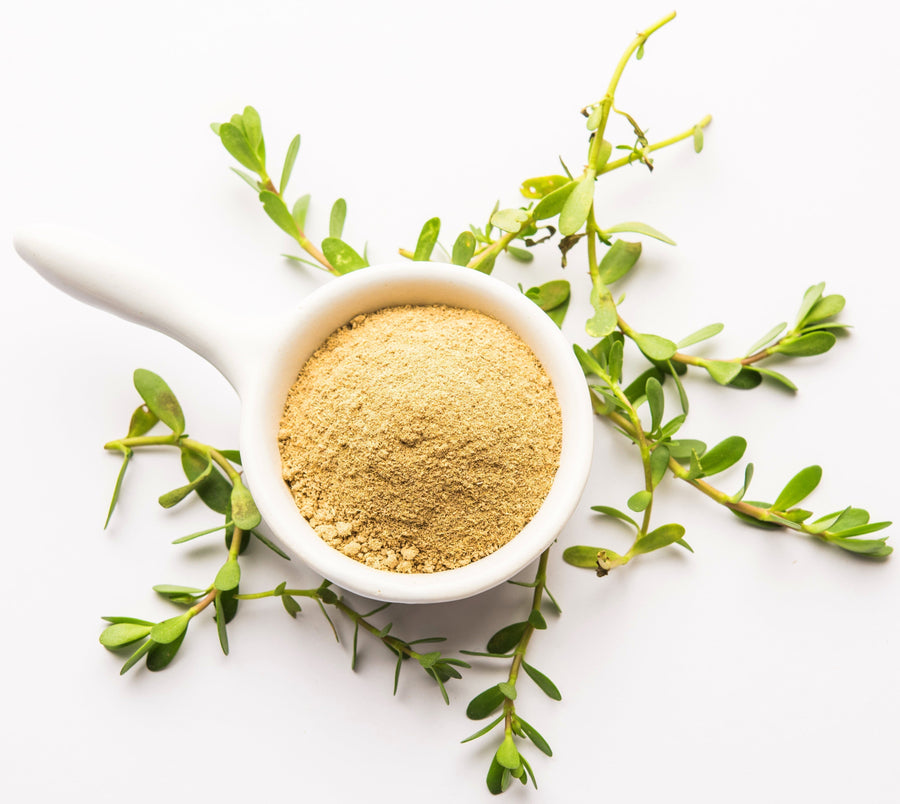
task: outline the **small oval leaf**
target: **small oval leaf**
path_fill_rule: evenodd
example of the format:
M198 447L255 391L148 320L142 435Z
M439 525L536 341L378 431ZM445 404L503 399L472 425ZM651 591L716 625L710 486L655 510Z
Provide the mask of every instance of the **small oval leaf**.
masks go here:
M161 377L146 369L137 369L134 373L133 381L136 389L150 411L177 435L183 433L185 426L184 416L179 403L173 392Z
M820 466L814 465L805 468L796 474L786 485L772 505L772 511L786 511L805 499L818 485L822 476L822 470Z
M523 621L512 624L501 629L490 638L487 644L487 652L494 654L504 654L510 651L516 647L527 629L528 623Z

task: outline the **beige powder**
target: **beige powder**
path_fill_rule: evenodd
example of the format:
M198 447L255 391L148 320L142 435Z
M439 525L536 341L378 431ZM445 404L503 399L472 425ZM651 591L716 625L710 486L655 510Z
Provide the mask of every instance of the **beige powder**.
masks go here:
M409 573L429 573L463 566L496 550L516 535L537 511L550 488L558 466L561 444L561 419L558 402L549 378L527 345L499 321L476 311L436 305L392 307L358 317L331 335L303 367L286 400L279 437L284 480L289 484L300 512L326 543L359 561L378 569Z

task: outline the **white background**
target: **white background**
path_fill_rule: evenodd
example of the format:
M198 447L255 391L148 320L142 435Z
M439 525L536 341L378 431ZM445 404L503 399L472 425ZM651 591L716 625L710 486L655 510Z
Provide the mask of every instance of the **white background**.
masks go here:
M470 222L482 223L496 199L515 206L523 178L558 171L558 154L578 169L587 146L581 107L602 97L612 68L634 33L671 9L657 3L202 3L17 3L0 30L4 175L0 204L3 534L0 789L10 802L218 800L481 801L493 739L459 745L477 726L464 717L466 701L500 679L506 664L481 662L450 688L449 709L425 676L406 665L396 699L391 694L392 659L380 645L362 639L359 672L350 672L347 623L339 646L313 608L292 622L273 600L247 605L230 628L232 655L222 656L210 617L197 618L176 661L163 673L117 674L122 660L97 644L103 614L168 617L173 609L150 590L154 583L208 584L223 556L219 538L174 548L170 540L216 522L198 502L163 512L155 497L181 481L174 455L137 455L110 529L101 529L118 464L101 446L124 431L137 400L130 374L139 365L162 373L181 398L193 436L226 447L235 446L239 406L226 382L196 356L165 338L73 302L26 268L10 247L14 228L39 221L63 222L107 236L159 265L159 282L178 281L230 314L285 310L328 277L279 258L292 244L265 216L207 126L252 103L261 112L273 175L294 132L304 137L289 196L313 193L309 230L321 238L335 197L349 201L346 239L382 262L413 246L423 220L440 214L447 244ZM678 240L677 249L650 240L622 310L635 326L677 339L713 320L728 324L719 341L697 351L730 357L794 311L806 286L822 280L849 299L844 316L855 328L830 354L784 366L801 390L795 397L771 386L740 394L695 377L688 434L712 443L735 432L747 436L758 476L751 496L770 498L801 467L819 462L826 475L809 503L821 514L855 503L880 519L895 517L896 261L897 10L885 2L732 4L683 0L677 20L650 39L644 60L629 66L616 100L658 140L714 114L701 156L686 144L658 154L653 174L634 166L598 184L599 221L645 220ZM894 802L897 784L900 563L861 560L794 535L747 528L688 487L670 482L661 490L656 522L681 521L696 554L669 548L600 580L552 556L550 582L565 612L533 640L528 659L556 680L564 700L555 704L523 679L518 707L556 749L552 760L525 746L542 789L511 789L508 801ZM448 650L481 649L492 632L527 612L527 591L508 585L465 602L387 611L399 636L446 635ZM558 541L627 548L627 533L588 511L598 502L620 507L641 482L634 451L598 421L594 470L580 509ZM583 344L588 290L580 257L563 272L551 244L526 268L504 261L496 276L525 285L565 275L577 290L565 332ZM310 573L257 547L244 559L244 591L318 583ZM741 485L737 469L720 479L729 491Z

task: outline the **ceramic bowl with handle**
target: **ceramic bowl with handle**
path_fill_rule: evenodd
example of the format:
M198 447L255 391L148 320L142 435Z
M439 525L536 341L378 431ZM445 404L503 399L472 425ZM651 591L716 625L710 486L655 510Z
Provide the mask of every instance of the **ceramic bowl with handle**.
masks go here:
M177 299L188 297L159 282L159 274L110 244L87 235L60 227L37 227L19 233L14 242L19 255L50 282L77 299L173 337L212 363L231 384L241 399L240 447L246 480L270 533L286 550L341 588L379 601L429 603L467 598L500 584L522 570L553 542L575 509L589 474L593 441L593 418L584 376L567 340L545 313L521 293L497 279L463 267L437 263L408 262L374 266L337 278L311 293L298 307L249 319L246 315L228 317L229 328L219 326L225 312L207 309L194 298L189 306L178 307ZM299 513L288 485L283 480L277 435L287 394L310 355L334 332L357 315L392 306L440 304L476 310L498 319L524 340L544 367L555 389L562 415L562 445L559 467L551 488L537 513L515 537L496 551L464 567L428 574L397 573L371 568L326 545Z

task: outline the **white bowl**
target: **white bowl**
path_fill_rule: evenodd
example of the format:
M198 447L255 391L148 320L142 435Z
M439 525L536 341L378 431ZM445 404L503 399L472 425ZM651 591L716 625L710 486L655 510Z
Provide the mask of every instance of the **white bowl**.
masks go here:
M549 317L524 295L500 281L473 270L447 264L412 262L374 266L337 278L316 291L290 313L249 322L239 319L241 327L224 332L212 323L222 312L198 310L195 297L189 309L173 306L173 299L189 297L160 286L152 272L107 244L67 230L46 227L19 234L15 244L20 255L50 281L81 300L173 336L212 362L238 391L242 402L240 444L246 481L271 532L284 548L341 588L378 600L409 603L428 603L455 600L475 595L508 580L540 555L558 535L578 503L590 469L593 440L593 417L584 376L567 340ZM442 304L476 310L500 320L528 344L551 379L562 413L562 445L559 467L549 493L537 513L518 535L493 553L463 567L434 573L402 574L371 568L326 545L300 514L283 476L277 436L287 394L309 356L334 332L358 314L404 304Z

